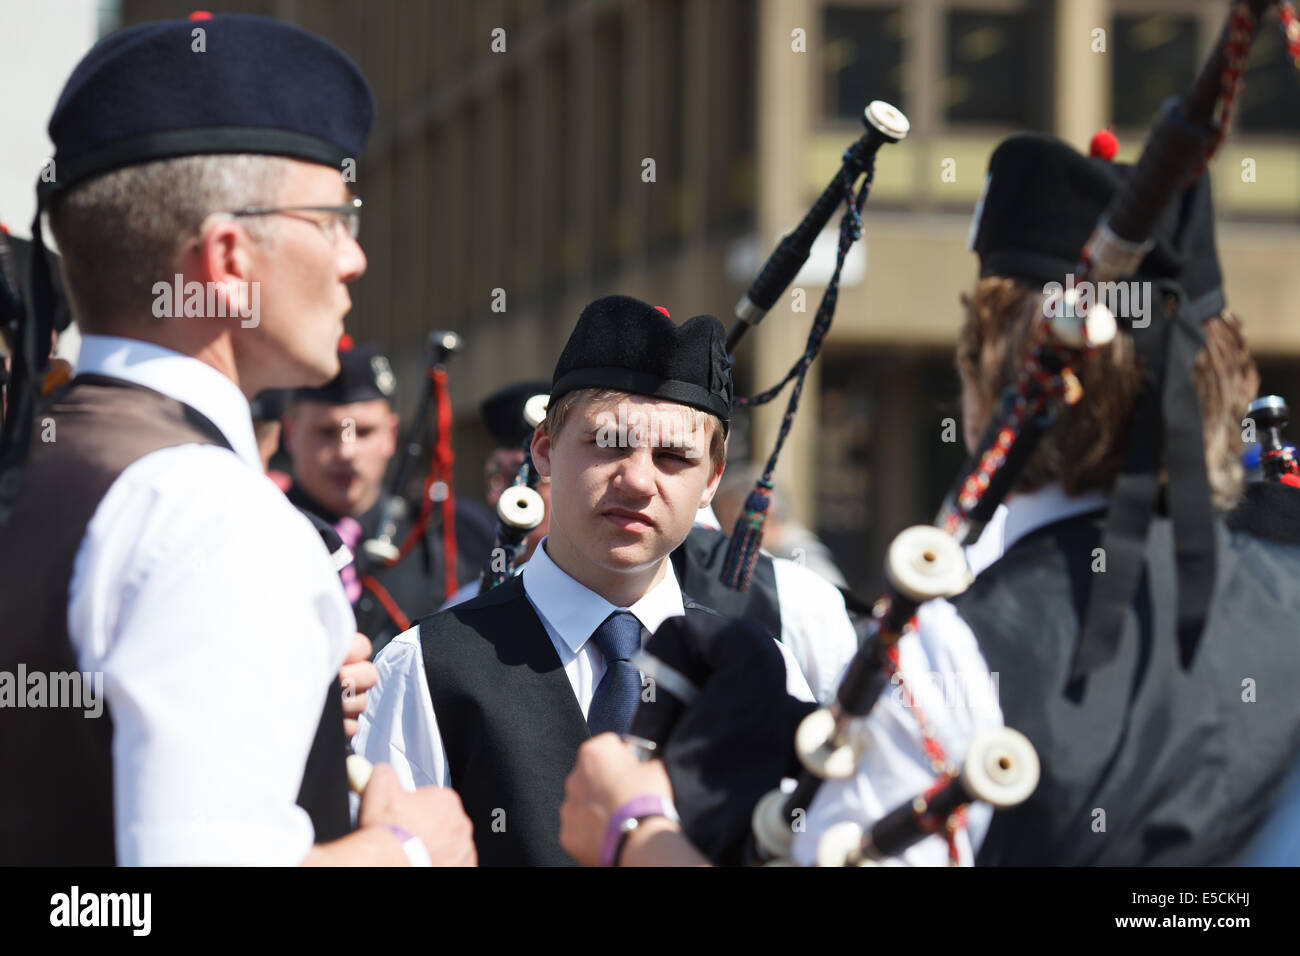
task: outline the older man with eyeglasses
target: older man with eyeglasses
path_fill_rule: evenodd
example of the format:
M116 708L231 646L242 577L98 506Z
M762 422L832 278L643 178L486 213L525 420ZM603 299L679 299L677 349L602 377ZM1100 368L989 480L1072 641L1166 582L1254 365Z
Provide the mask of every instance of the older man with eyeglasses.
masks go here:
M254 16L146 23L106 37L74 69L50 121L57 173L38 192L61 251L67 288L84 337L76 379L38 412L32 393L48 350L47 265L37 254L32 311L19 332L20 369L0 447L0 669L102 677L106 720L55 707L10 711L0 749L8 783L0 793L0 863L119 865L474 862L469 826L455 793L435 787L404 794L390 768L378 767L362 795L358 831L349 818L338 673L357 630L344 590L314 528L263 475L247 400L267 388L321 385L339 372L337 347L351 302L348 289L368 264L356 240L359 208L339 170L364 147L374 106L366 81L345 54L305 31ZM177 276L188 292L181 314L153 314L153 285ZM257 302L257 322L239 319Z

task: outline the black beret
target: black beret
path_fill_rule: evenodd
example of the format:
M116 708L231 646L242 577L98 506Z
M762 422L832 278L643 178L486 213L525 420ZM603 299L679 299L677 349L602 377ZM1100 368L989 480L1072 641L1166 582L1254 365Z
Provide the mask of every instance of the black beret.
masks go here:
M528 400L538 394L547 395L550 391L550 383L543 381L528 381L508 385L492 393L482 401L480 408L483 421L499 447L519 447L535 430L526 423L524 409Z
M388 359L375 345L363 345L339 352L340 372L336 377L321 387L297 389L294 393L294 401L313 401L333 405L343 405L380 399L387 400L391 405L396 389L396 379Z
M992 155L984 192L972 223L971 246L980 258L980 276L1001 275L1036 283L1064 282L1067 274L1076 272L1079 253L1115 193L1132 174L1133 166L1085 157L1057 138L1034 134L1017 134L1002 142ZM1153 232L1154 245L1133 278L1152 281L1166 280L1178 285L1192 302L1217 294L1216 314L1222 307L1222 278L1216 250L1210 183L1206 173L1165 209Z
M344 159L359 156L371 128L374 98L357 66L333 45L300 28L258 16L223 15L204 20L173 20L147 23L110 34L94 46L74 70L63 89L48 126L55 148L53 181L39 184L41 195L61 191L111 170L152 160L193 154L244 153L280 155L338 167Z
M557 363L551 387L551 402L571 391L586 388L607 388L681 403L717 415L728 428L732 397L731 361L726 349L726 329L716 317L700 314L677 326L663 311L629 296L613 295L597 299L585 308Z

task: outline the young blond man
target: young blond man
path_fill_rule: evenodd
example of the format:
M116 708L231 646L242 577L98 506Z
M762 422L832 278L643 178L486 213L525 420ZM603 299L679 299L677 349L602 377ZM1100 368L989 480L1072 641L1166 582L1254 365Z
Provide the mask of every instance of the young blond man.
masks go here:
M558 845L559 809L579 745L597 732L625 732L644 689L632 658L652 633L670 616L714 614L683 596L667 556L687 537L699 509L709 505L723 471L732 389L723 325L712 316L697 316L678 326L661 311L628 296L606 296L585 308L556 365L547 417L531 442L534 463L551 485L550 529L523 572L488 594L423 620L393 641L376 660L381 678L364 716L356 747L371 759L393 760L407 788L435 780L456 787L473 822L480 861L486 865L560 865L574 862ZM787 658L793 688L808 694L796 666Z

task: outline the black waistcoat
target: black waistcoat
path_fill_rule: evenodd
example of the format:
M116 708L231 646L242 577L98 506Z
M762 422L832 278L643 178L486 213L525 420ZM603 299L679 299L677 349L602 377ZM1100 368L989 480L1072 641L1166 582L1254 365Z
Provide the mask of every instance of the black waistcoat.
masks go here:
M953 602L976 636L991 671L996 674L1005 723L1025 733L1039 752L1043 774L1037 791L1022 806L996 814L978 857L979 864L1209 864L1229 859L1261 821L1300 742L1300 569L1300 547L1277 544L1219 527L1216 594L1199 650L1188 670L1179 664L1176 634L1176 590L1171 526L1164 518L1153 522L1142 579L1115 659L1074 688L1066 686L1092 576L1100 572L1101 513L1058 522L1020 540Z
M77 550L99 503L118 476L133 462L156 450L191 443L229 445L218 429L196 410L151 389L103 376L83 374L42 408L35 433L40 436L50 420L54 441L34 441L10 524L0 528L0 621L4 629L0 649L0 670L15 673L20 662L30 672L77 672L77 658L67 632L68 587ZM107 705L101 718L87 719L79 709L51 707L0 710L4 728L0 736L0 765L9 784L0 788L0 864L113 865L115 861L111 714ZM304 776L299 804L308 811L320 840L347 832L349 824L341 703L338 693L329 694Z
M672 552L671 559L682 591L706 607L726 616L741 618L761 626L780 642L782 638L781 613L772 558L761 553L755 565L748 591L740 592L721 583L720 576L731 538L720 530L694 525L682 545Z
M574 865L559 844L559 809L564 797L564 781L574 765L578 748L591 734L568 677L541 622L525 594L522 578L517 575L480 597L420 621L420 635L427 679L452 781L473 824L479 865ZM686 601L687 614L712 613Z

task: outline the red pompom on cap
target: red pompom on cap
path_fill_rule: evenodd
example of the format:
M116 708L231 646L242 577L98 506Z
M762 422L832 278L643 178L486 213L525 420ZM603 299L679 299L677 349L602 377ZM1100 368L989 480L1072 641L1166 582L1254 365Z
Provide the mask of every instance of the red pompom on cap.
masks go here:
M1112 161L1117 153L1119 148L1118 140L1114 133L1112 127L1096 131L1090 142L1089 153L1090 157L1100 158L1107 161Z
M669 312L665 307L660 306L655 306L654 308L661 313L666 317L671 319L671 316Z
M188 18L191 21L211 20L213 16L211 12L204 10L196 10L191 13Z

